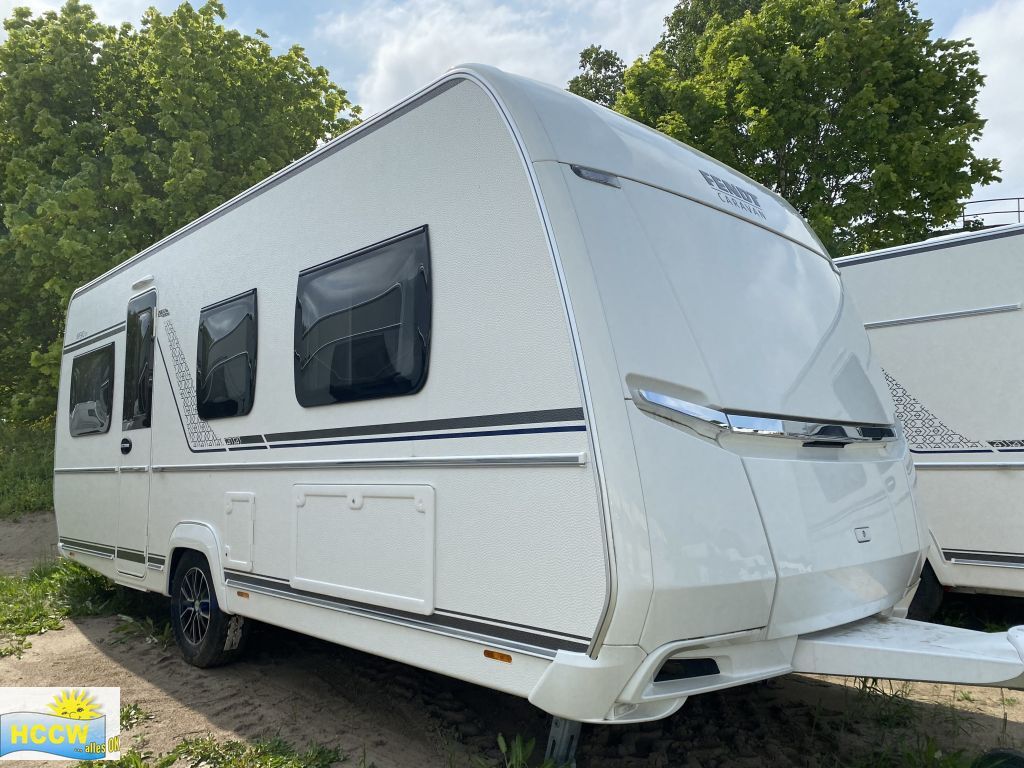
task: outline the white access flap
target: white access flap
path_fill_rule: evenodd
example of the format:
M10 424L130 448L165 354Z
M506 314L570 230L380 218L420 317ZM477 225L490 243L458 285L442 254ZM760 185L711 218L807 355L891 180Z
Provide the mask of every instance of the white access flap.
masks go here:
M844 626L802 636L798 639L793 659L793 671L798 672L993 686L1024 689L1024 626L1011 628L1009 632L988 633L931 624L904 619L871 617Z

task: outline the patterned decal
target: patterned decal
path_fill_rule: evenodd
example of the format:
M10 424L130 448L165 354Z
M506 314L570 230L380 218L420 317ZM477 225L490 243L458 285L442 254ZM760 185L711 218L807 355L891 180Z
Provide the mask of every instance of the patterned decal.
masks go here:
M942 422L938 417L926 408L886 371L882 370L895 405L897 418L902 422L907 440L912 450L919 451L952 451L976 449L990 450L984 442L974 441L955 431Z
M199 418L197 410L197 401L193 376L181 347L173 323L164 315L163 324L167 338L180 400L182 405L185 431L191 448L207 448L220 447L225 444L214 432L207 422Z

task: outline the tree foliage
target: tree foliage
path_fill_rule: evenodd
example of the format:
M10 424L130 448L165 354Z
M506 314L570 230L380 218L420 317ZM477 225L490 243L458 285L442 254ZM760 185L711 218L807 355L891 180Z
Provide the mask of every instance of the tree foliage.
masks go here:
M839 254L917 240L956 218L973 185L997 180L998 161L977 157L972 146L985 125L977 110L977 95L982 83L977 54L969 41L930 39L931 21L919 17L913 0L692 0L679 4L668 20L665 34L650 54L625 70L623 92L616 97L615 109L704 151L782 194L804 215L833 252Z
M167 16L149 8L137 28L127 23L115 28L99 23L90 6L70 0L58 11L34 16L27 8L16 8L4 23L8 38L0 46L0 267L6 276L0 289L0 418L31 418L53 412L66 304L74 288L120 262L353 125L359 113L323 67L313 66L299 45L275 56L261 31L252 37L226 27L224 5L214 0L195 9L186 2Z
M623 87L624 63L617 53L609 49L605 49L598 45L591 45L580 53L580 74L572 78L568 84L568 91L605 106L612 106Z
M681 0L665 20L665 30L655 49L663 51L669 64L674 67L678 75L685 78L693 76L701 69L697 51L711 21L717 16L720 21L732 22L743 17L748 12L757 13L764 0Z

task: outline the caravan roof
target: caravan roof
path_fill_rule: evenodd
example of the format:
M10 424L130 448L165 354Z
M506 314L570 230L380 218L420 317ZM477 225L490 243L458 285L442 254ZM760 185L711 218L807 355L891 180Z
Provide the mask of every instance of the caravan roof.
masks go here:
M76 290L74 297L155 253L187 233L204 226L245 201L264 192L305 167L315 163L367 135L437 94L439 88L450 87L468 75L489 92L506 116L528 161L556 160L605 171L627 179L639 180L730 213L775 232L824 256L828 256L818 238L794 208L776 193L703 153L606 108L545 83L513 75L487 65L469 64L453 68L442 78L294 162ZM705 170L710 163L720 171L712 175ZM752 185L758 194L747 191Z

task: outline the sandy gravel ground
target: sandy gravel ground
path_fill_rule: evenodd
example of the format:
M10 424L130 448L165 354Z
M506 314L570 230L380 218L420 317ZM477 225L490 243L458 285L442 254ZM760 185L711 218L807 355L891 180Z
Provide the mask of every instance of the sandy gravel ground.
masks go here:
M114 632L121 619L109 617L68 621L64 629L33 638L33 646L20 658L0 659L0 685L121 686L123 704L135 703L154 717L125 733L124 744L160 754L184 738L205 735L244 740L277 734L300 746L311 741L339 747L350 755L349 764L383 767L470 766L472 756L497 757L494 745L497 732L545 738L548 719L523 700L271 627L259 627L245 660L229 667L203 671L184 664L175 648ZM672 718L646 725L584 728L579 767L681 766L685 768L836 766L864 760L877 749L892 753L919 749L929 738L946 751L962 749L974 754L995 746L1024 744L1024 693L920 684L880 683L881 691L866 695L852 679L790 676L760 684L693 698ZM40 559L26 551L53 535L51 517L33 516L18 524L0 523L0 569L24 571Z
M38 563L53 559L57 556L57 528L54 512L38 512L21 517L18 521L0 521L0 574L21 574L27 572Z

